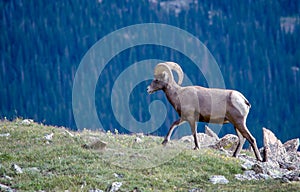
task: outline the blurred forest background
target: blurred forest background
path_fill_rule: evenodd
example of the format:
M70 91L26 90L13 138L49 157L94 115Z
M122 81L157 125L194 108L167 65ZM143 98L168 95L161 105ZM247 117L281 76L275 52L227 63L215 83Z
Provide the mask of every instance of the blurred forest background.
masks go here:
M135 24L146 23L163 23L178 27L189 32L201 40L212 53L220 67L227 88L239 90L246 96L252 105L248 120L248 127L261 146L263 126L269 128L283 141L300 136L300 11L300 0L246 0L242 1L236 0L229 1L209 0L200 1L190 0L126 0L122 1L112 0L64 0L60 1L32 0L2 0L0 4L1 15L0 20L0 118L12 119L17 117L30 118L43 123L76 129L72 111L72 92L73 80L81 60L90 47L107 34L123 27ZM96 93L96 102L99 116L106 130L113 130L119 126L113 115L109 102L114 79L129 65L142 59L152 59L173 60L179 63L190 62L183 55L167 48L158 46L146 45L127 49L111 60L99 78L99 83ZM131 100L132 112L136 119L143 121L149 119L148 109L149 99L144 87L151 82L147 81L137 87ZM160 135L166 134L168 127L176 118L176 114L169 104L165 104L169 107L169 115L165 124L153 134ZM187 67L183 69L195 84L206 86L206 81L194 72L195 67ZM223 128L220 134L233 132L233 128ZM124 128L119 131L127 133Z

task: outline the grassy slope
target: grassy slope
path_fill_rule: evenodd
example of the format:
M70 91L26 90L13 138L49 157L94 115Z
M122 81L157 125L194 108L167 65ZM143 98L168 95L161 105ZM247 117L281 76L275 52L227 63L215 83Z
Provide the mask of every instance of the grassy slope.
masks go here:
M0 183L10 186L14 189L21 190L33 190L62 191L66 190L75 191L87 191L91 189L100 189L105 190L112 182L119 181L123 183L120 191L128 191L132 190L136 187L143 191L185 191L195 188L200 188L209 191L221 190L222 191L296 191L300 189L300 183L283 184L279 181L272 180L266 181L248 181L242 182L234 179L234 174L242 173L240 166L239 160L223 155L216 151L205 149L199 151L195 151L188 149L183 149L174 157L159 163L159 160L162 156L168 149L160 149L160 143L163 138L145 136L141 145L134 142L135 136L123 135L106 134L98 132L84 131L79 133L74 133L73 137L65 131L67 129L41 125L34 123L28 126L20 124L21 120L15 120L14 122L0 121L0 134L6 133L10 133L10 137L0 137L0 176L5 175L12 177L12 180L2 177L0 177ZM160 158L154 159L147 159L145 154L145 164L136 167L142 167L149 164L149 168L139 169L129 166L137 163L133 155L127 156L126 154L121 157L122 163L113 158L118 155L114 149L121 149L125 151L126 148L139 150L158 147L156 156ZM82 146L90 142L96 138L100 138L108 143L107 149L103 151L82 148ZM208 180L210 176L215 174L225 176L230 182L226 185L213 185ZM16 174L10 167L14 163L20 166L25 172L21 174ZM43 137L50 133L54 133L53 142L47 143ZM31 171L27 168L37 167L40 171ZM121 176L116 178L115 173ZM128 165L123 163L129 161ZM136 157L140 157L136 153Z

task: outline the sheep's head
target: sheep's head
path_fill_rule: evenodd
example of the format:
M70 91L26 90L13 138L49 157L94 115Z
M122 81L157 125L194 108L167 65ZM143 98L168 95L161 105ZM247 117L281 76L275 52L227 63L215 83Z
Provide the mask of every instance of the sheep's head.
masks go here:
M150 94L156 91L164 89L167 85L169 85L176 84L171 70L175 70L178 75L178 85L181 85L183 78L183 72L181 68L177 63L171 62L163 62L165 63L160 63L156 65L154 72L154 79L151 84L147 87L147 92Z

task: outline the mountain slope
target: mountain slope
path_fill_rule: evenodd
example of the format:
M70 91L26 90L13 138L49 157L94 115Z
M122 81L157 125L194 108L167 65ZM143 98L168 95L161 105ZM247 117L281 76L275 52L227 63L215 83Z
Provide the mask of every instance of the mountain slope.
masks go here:
M228 191L294 191L299 190L300 184L294 183L284 184L277 180L257 181L246 181L242 182L235 179L234 175L242 172L239 160L225 155L218 151L209 149L202 149L198 151L194 151L189 148L178 146L183 144L173 140L169 148L162 148L160 143L163 139L159 137L136 135L121 135L117 133L105 133L85 130L81 132L71 132L62 127L53 127L18 119L12 122L6 121L0 121L0 184L4 185L17 190L36 191L40 190L53 191L86 191L98 189L105 190L114 182L122 182L121 191L130 191L138 189L142 191L187 191L193 189L202 189L206 191L213 191L217 190ZM213 184L208 179L213 175L224 175L229 181L227 185ZM157 148L156 160L150 158L149 153L130 153L131 150L137 152ZM137 164L136 159L145 159L144 164ZM123 161L117 162L115 157L120 156ZM171 154L167 160L162 157L167 154ZM16 166L21 169L21 173L16 170ZM179 149L175 153L171 153L175 149Z

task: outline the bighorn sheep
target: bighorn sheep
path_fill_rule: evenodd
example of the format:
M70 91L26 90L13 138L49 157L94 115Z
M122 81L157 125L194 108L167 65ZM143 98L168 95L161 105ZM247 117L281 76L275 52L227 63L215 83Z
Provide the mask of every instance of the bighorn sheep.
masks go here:
M255 139L246 127L246 119L251 105L247 100L240 92L233 90L211 88L207 88L199 86L190 86L182 87L180 86L183 80L183 72L181 68L177 63L171 62L164 62L156 65L154 72L154 79L151 84L147 88L147 92L150 94L156 91L160 90L164 91L168 100L177 112L180 118L172 124L162 144L166 145L170 138L174 128L187 121L191 128L194 139L195 147L194 149L199 149L199 146L197 138L197 122L208 122L221 124L232 123L235 129L239 139L238 146L232 156L237 157L243 146L246 138L248 140L254 150L255 155L257 160L262 161ZM175 82L172 72L173 69L178 75L178 83Z

